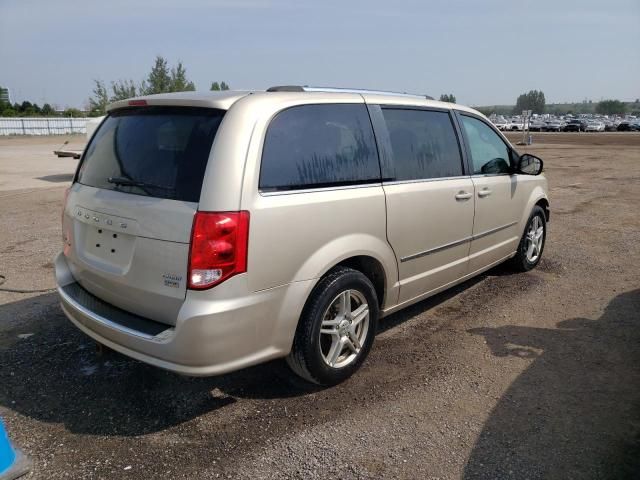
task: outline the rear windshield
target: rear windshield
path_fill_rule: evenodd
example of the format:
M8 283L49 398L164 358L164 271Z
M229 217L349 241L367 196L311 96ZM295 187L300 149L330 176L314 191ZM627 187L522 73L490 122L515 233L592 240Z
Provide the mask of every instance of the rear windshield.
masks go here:
M225 112L218 109L182 107L145 107L116 111L110 114L101 125L87 148L76 180L83 185L141 195L193 202L199 201L206 165L215 135Z

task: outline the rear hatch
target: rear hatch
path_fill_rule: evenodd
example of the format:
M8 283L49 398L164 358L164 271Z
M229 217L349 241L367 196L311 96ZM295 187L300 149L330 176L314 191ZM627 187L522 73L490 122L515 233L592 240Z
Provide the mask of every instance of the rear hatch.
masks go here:
M147 106L117 110L111 113L100 126L87 148L67 200L63 221L64 251L74 277L82 287L112 305L153 320L173 325L186 294L189 247L193 218L198 206L204 175L214 138L224 114L223 110L208 108Z

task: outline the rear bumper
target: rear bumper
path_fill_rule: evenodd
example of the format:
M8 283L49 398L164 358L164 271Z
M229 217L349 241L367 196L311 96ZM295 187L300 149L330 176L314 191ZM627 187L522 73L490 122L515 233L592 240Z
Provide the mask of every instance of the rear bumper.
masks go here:
M185 375L202 376L222 374L286 355L290 350L298 319L308 293L312 286L312 281L298 282L271 289L222 299L217 291L189 291L179 312L175 327L135 316L110 305L84 291L71 274L64 255L60 253L55 260L56 280L62 309L71 322L93 339L125 355L149 364ZM240 275L226 281L225 292L246 290L246 278Z

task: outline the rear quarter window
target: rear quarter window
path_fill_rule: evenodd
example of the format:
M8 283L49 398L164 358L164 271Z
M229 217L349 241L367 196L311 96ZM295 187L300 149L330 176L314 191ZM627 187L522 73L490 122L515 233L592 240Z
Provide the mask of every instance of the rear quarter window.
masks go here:
M199 201L204 175L213 141L225 112L217 109L184 107L145 107L114 111L103 121L87 148L78 172L77 181L82 184L103 189L115 190L140 195L194 202ZM133 185L118 185L108 180L118 178L129 179Z
M373 132L365 104L321 104L296 106L278 113L271 122L267 130L263 150L260 175L259 188L264 191L285 190L334 186L376 182L380 181L380 170Z

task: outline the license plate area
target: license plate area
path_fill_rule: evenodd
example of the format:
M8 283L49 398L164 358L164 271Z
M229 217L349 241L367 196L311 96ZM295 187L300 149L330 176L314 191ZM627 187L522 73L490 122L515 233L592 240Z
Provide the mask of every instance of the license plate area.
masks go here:
M137 227L135 220L105 214L77 207L75 218L75 227L76 252L79 258L93 267L113 274L124 275L129 270L134 253L136 236L132 233L136 231Z
M127 266L131 258L133 240L131 236L126 234L92 226L87 226L87 230L85 240L85 251L86 255L96 258L111 265L123 268Z

